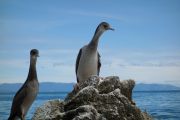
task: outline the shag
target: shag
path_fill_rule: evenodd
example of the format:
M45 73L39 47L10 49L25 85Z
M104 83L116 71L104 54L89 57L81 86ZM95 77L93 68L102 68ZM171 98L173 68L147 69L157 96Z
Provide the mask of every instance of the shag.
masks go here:
M14 120L18 118L22 119L20 120L25 120L25 117L29 109L36 97L38 93L39 89L39 84L37 76L36 68L36 64L37 58L39 55L39 53L37 49L32 49L30 52L30 64L28 76L26 81L25 82L15 95L13 99L11 110L10 116L9 116L8 120Z
M110 27L110 26L107 22L103 22L99 24L97 28L91 41L86 45L80 49L76 60L76 67L75 72L76 70L77 83L78 83L77 85L82 83L83 81L87 80L90 76L94 75L98 75L99 77L100 69L101 65L100 56L99 52L97 50L99 39L102 34L107 30L114 30L114 29Z

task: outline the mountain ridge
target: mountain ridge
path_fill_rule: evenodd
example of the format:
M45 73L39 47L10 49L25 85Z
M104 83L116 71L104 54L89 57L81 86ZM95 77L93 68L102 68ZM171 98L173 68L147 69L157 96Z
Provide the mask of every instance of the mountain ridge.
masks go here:
M70 83L54 82L42 82L41 84L40 82L40 87L39 91L42 92L68 92L72 91L73 87L75 83ZM152 84L138 83L140 84L136 84L133 90L134 91L167 91L180 90L180 87L175 86L168 84ZM15 92L22 86L22 83L3 83L1 84L0 85L0 93L4 93Z
M180 90L180 87L174 86L175 85L165 84L158 84L152 83L150 84L140 83L136 85L133 91L169 91Z

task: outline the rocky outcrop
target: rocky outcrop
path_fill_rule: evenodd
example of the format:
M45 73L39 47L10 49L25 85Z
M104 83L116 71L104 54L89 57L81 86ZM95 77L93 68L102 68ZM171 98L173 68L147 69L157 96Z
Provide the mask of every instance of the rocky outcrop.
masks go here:
M58 100L53 100L46 103L42 106L37 109L32 119L35 120L151 120L151 119L148 114L141 111L135 104L132 99L132 88L133 90L135 84L134 80L129 80L121 81L118 79L120 78L115 76L103 78L95 76L92 76L82 84L78 86L80 87L77 91L73 91L67 95L66 99L64 101Z

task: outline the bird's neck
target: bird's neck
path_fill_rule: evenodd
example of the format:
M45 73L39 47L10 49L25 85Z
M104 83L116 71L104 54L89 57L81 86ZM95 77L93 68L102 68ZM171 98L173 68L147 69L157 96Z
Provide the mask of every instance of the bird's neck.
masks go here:
M97 49L100 36L102 35L104 31L97 30L99 29L97 28L94 35L92 39L88 45L88 46L92 48Z
M30 64L28 76L28 80L36 80L37 78L36 65L37 58L35 58L31 57L30 60Z

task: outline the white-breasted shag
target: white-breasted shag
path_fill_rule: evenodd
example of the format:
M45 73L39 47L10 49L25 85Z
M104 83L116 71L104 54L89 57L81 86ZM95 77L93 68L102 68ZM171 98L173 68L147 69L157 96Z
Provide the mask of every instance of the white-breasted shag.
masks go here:
M80 49L76 60L76 67L75 72L76 70L77 83L80 84L84 81L88 79L89 77L93 75L98 75L99 77L100 69L101 65L100 56L99 52L97 50L99 39L102 34L107 30L114 30L114 29L110 27L110 26L107 22L103 22L99 24L97 28L91 41L86 45Z

